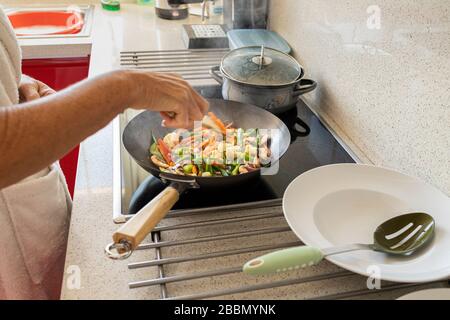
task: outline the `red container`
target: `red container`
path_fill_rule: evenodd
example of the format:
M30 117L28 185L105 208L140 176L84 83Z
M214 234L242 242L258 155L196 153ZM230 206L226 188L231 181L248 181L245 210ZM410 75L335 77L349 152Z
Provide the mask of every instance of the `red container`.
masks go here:
M16 34L20 36L35 35L47 35L70 34L76 34L80 32L84 25L83 18L80 13L74 12L63 12L41 11L28 11L24 12L11 12L8 16L14 29L17 30Z
M73 84L87 78L88 74L90 57L83 57L81 58L35 59L27 60L23 60L22 65L22 72L49 85L51 87L56 91L61 90L72 84ZM64 172L71 196L73 197L76 178L79 149L79 145L60 160L60 164L63 172Z

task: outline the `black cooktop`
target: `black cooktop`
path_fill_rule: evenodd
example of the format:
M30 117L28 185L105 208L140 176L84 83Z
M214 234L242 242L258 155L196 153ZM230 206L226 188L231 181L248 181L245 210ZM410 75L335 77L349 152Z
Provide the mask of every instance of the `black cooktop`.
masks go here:
M325 165L339 163L355 163L353 159L337 141L329 131L301 100L292 110L276 115L285 122L291 133L291 144L288 150L281 160L278 173L272 176L262 176L255 180L233 188L191 189L185 192L173 209L192 209L249 203L282 198L287 186L299 175L311 169ZM149 175L136 190L131 198L129 208L129 214L134 214L164 189L165 185L158 179ZM199 89L204 96L213 97L213 92Z

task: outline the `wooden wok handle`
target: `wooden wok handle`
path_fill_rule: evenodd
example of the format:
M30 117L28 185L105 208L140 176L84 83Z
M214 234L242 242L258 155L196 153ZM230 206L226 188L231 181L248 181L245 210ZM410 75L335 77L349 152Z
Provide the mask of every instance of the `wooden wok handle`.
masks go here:
M176 188L172 186L169 186L131 218L128 222L118 229L113 235L113 240L116 245L124 242L127 242L131 251L135 250L136 248L142 241L167 214L173 206L179 200L180 191Z

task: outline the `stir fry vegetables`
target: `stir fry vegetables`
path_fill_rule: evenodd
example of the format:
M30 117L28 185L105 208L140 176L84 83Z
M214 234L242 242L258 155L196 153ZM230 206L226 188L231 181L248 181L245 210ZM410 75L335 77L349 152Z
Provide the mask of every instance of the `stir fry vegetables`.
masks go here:
M233 176L250 172L266 166L270 166L271 160L270 139L267 130L234 128L231 123L226 124L210 111L202 121L202 125L191 131L180 129L174 131L161 138L153 137L150 149L150 160L163 172L190 176L213 177L220 177Z

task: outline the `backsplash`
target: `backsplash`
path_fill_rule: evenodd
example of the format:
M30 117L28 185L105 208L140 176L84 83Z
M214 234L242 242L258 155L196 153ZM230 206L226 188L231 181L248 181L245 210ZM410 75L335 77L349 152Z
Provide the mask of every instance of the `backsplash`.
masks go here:
M362 0L353 1L335 0L271 0L270 28L283 36L293 48L295 57L306 67L307 76L319 81L319 88L313 93L305 96L305 100L317 110L338 133L343 133L346 142L357 147L356 153L368 162L397 169L405 173L417 176L431 183L450 195L450 0L403 0L399 1L383 0L372 1Z

